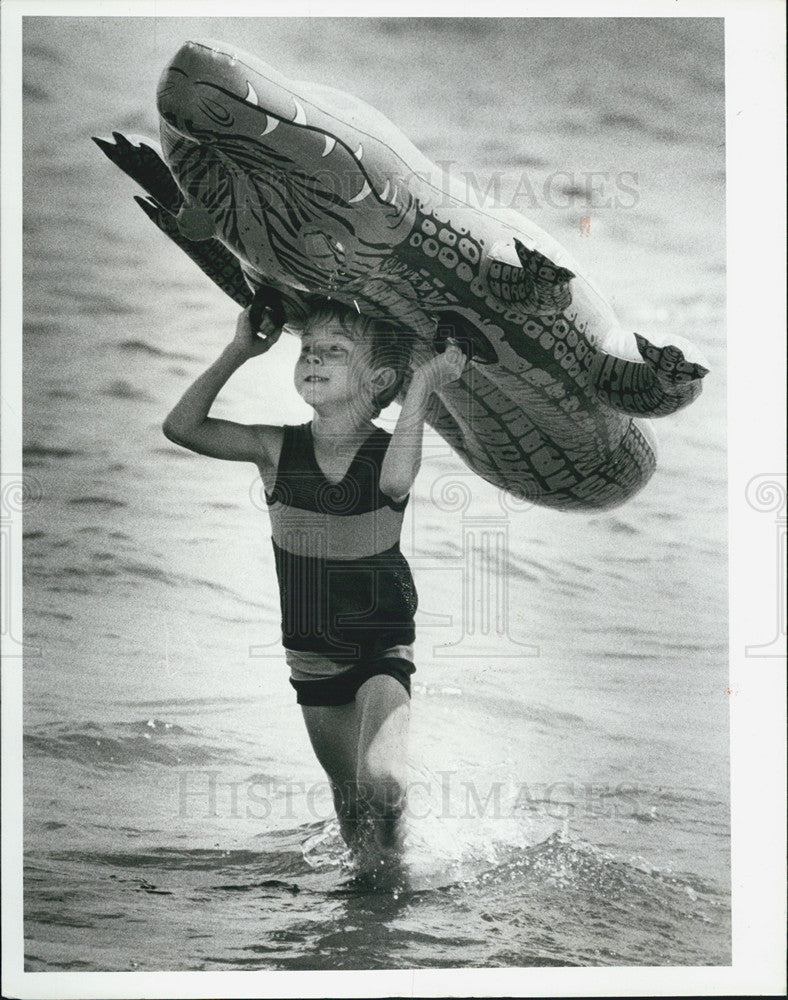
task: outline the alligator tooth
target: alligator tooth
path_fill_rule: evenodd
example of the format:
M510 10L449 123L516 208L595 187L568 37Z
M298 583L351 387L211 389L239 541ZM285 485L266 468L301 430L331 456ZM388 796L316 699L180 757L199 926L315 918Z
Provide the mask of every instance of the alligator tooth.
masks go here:
M293 123L301 125L305 125L307 124L305 112L301 104L294 98L294 101L296 109L295 116L293 119Z
M349 200L349 203L356 203L361 201L365 198L371 193L371 189L369 185L365 180L364 184L361 191L355 196Z
M336 143L336 139L330 135L325 135L325 147L323 152L320 156L324 157L330 153L333 149Z
M363 156L363 145L360 144L354 154L357 160L361 161Z
M390 184L389 186L389 180L387 179L383 190L381 194L381 200L386 200L388 196Z
M250 104L259 105L259 103L257 95L251 84L247 80L247 93L244 100Z
M279 120L271 116L267 116L267 124L265 130L261 133L261 137L266 135L272 132L279 124Z

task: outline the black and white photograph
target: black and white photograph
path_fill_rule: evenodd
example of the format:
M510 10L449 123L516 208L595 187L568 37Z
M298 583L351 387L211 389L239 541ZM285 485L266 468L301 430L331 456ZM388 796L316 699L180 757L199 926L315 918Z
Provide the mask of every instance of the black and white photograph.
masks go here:
M3 995L22 997L701 995L779 993L784 979L784 725L786 552L784 206L784 9L774 4L664 4L457 9L153 3L11 3L3 4L3 471Z

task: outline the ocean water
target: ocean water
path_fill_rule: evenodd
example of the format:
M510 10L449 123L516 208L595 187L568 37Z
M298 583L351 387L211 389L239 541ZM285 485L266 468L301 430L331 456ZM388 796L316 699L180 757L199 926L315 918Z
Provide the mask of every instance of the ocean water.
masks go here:
M717 965L730 963L727 624L723 64L721 21L202 19L26 18L24 68L24 454L30 501L25 507L25 948L27 970L351 969L632 965ZM426 153L503 207L517 207L563 242L612 301L624 323L648 336L676 332L698 344L712 368L702 397L690 409L655 423L661 444L659 469L648 487L624 507L602 515L569 514L506 504L430 434L403 541L420 591L406 878L395 886L360 881L345 864L321 771L312 757L277 642L277 601L267 523L253 469L188 455L162 438L160 420L232 333L236 309L137 210L134 186L89 141L114 129L156 136L155 89L160 70L185 38L207 36L235 41L291 74L350 90L387 114ZM309 417L288 382L296 344L290 340L234 377L217 410L240 420L295 422ZM496 585L464 604L463 583L483 578Z

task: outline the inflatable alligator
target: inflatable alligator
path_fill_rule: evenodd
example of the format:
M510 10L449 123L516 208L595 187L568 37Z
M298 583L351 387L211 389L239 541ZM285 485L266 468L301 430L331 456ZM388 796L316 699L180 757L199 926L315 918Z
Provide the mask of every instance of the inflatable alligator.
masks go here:
M573 269L562 247L517 212L470 207L456 192L431 182L440 172L384 116L356 98L323 86L291 82L265 64L222 43L186 42L163 72L157 93L162 145L113 133L113 140L95 139L100 148L148 193L137 200L150 218L241 306L263 301L281 321L298 327L315 296L333 298L417 333L420 353L440 349L448 332L457 337L471 359L460 379L435 396L427 420L478 475L518 497L563 510L603 510L624 502L649 480L656 465L655 438L647 423L632 418L671 414L698 397L708 368L685 357L685 341L659 347L621 329L609 304Z

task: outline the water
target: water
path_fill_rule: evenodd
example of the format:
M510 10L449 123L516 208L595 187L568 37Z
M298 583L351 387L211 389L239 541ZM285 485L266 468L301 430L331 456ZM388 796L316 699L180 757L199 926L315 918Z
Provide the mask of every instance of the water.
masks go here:
M37 498L25 510L25 631L39 655L25 659L26 968L30 970L327 969L558 965L710 965L730 963L722 29L700 21L364 21L117 19L27 19L25 31L25 470ZM403 876L387 886L357 879L344 860L320 770L311 755L277 644L277 603L267 523L252 469L194 457L166 443L159 426L171 404L232 333L235 309L144 217L131 200L135 188L88 141L113 129L156 135L154 88L161 69L184 38L207 35L236 41L288 73L348 89L388 114L421 148L502 205L514 204L563 242L612 300L624 323L646 334L681 333L700 346L712 368L703 397L689 410L659 422L661 464L647 490L619 510L592 516L502 507L496 492L469 473L431 434L403 540L421 596L413 713L410 841ZM219 402L218 413L249 421L296 422L309 415L288 385L295 344L290 341L237 375ZM462 634L464 542L474 530L504 540L495 607L508 611L507 636L481 646ZM447 485L460 481L474 490L466 511L448 502Z

